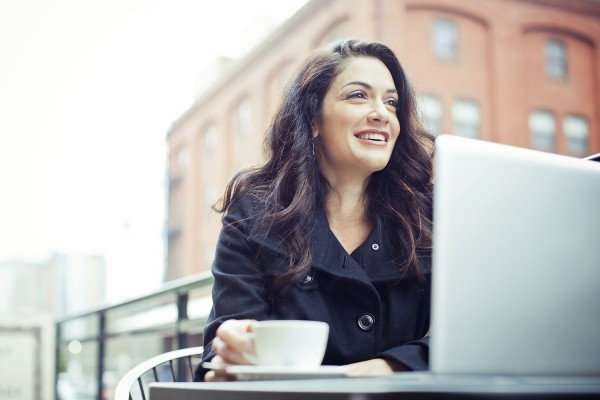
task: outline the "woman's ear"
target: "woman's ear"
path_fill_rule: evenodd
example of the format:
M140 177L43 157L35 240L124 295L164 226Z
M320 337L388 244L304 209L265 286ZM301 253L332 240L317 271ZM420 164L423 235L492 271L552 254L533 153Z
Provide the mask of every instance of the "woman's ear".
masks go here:
M311 126L312 124L312 135L313 139L319 136L319 129L317 121L313 120Z

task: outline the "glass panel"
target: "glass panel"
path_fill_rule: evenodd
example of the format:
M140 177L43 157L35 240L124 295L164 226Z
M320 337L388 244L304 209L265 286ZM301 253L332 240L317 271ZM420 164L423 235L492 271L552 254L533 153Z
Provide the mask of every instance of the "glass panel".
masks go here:
M60 400L88 400L96 399L98 390L97 383L98 367L97 362L98 346L97 342L80 342L72 341L67 344L64 344L59 347L59 359L57 375L57 398Z
M438 58L446 60L456 60L458 57L458 33L456 23L449 19L443 18L439 18L434 21L433 30L433 49L434 55Z
M205 321L212 307L211 286L206 287L198 289L189 292L188 309L188 317L190 320L199 319ZM214 248L212 248L211 255L214 255Z
M546 72L551 77L563 79L567 77L567 57L566 48L563 42L553 39L547 41L545 46L546 62Z
M534 149L551 152L555 151L556 122L554 115L550 111L536 110L531 113L529 119L529 128L532 135L532 144Z
M184 148L179 149L177 157L178 166L180 171L185 172L187 169L190 163L190 156L189 149L186 147L182 147Z
M585 117L576 115L568 115L563 122L563 130L566 136L567 142L567 150L570 155L581 157L585 156L589 151L588 147L589 133L589 125L587 120Z
M424 125L432 133L436 135L442 133L442 124L443 110L441 101L438 96L430 94L421 94L417 99L417 103L420 115Z
M238 129L239 135L244 137L249 135L251 131L251 119L252 115L251 106L249 100L245 99L239 104L238 109Z
M105 371L103 378L103 385L106 399L112 399L114 396L114 391L119 380L125 373L138 364L155 356L175 349L176 345L176 341L174 338L174 331L165 330L150 333L127 335L109 339L106 343ZM173 381L172 375L168 364L163 364L157 371L160 381ZM143 375L142 379L146 388L146 396L148 393L147 384L155 381L152 371ZM138 386L136 383L132 388L131 393L134 400L141 398L141 394ZM175 369L178 363L175 363ZM175 372L177 377L177 369ZM188 377L192 374L187 374Z
M64 322L60 326L61 336L64 341L68 341L74 339L82 339L88 337L97 337L99 334L99 314L94 314L89 316L79 318Z
M481 115L479 106L477 102L472 100L460 99L455 102L453 106L452 114L454 122L454 133L461 136L473 138L480 138L480 133Z
M213 205L219 200L220 194L214 185L210 183L204 185L204 198L206 205L211 206Z
M108 333L116 333L136 331L159 328L169 324L173 324L177 319L176 295L172 293L168 293L160 296L120 307L107 312L106 327Z
M207 155L212 155L217 148L219 140L217 129L213 126L210 126L205 132L205 145Z

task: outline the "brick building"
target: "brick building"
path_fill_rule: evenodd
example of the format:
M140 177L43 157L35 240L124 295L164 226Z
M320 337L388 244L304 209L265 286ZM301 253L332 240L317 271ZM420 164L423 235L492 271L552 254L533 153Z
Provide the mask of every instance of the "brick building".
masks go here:
M450 133L579 157L600 151L600 53L600 0L311 0L290 19L215 82L173 126L168 136L169 157L168 236L167 280L206 270L210 267L220 224L220 216L209 209L221 194L227 181L239 168L261 161L263 133L285 81L303 58L313 49L336 39L350 37L381 41L393 48L403 64L418 93L421 112L426 123L434 133Z

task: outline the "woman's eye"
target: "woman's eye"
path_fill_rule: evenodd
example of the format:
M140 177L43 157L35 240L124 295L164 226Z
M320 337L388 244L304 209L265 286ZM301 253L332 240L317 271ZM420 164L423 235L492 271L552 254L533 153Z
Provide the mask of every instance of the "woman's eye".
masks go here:
M355 91L357 92L353 92L348 95L348 98L357 98L362 99L366 98L366 94L364 92L360 91Z
M391 98L387 100L386 101L385 103L395 108L397 108L399 104L398 100L394 99L395 98Z

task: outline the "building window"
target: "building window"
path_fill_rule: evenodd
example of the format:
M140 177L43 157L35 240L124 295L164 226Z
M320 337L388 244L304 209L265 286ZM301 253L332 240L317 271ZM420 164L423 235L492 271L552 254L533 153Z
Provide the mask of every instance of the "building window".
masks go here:
M456 23L453 20L445 18L438 18L434 21L433 30L433 51L436 58L444 60L449 60L454 61L458 59L458 32Z
M204 138L206 154L209 155L213 155L217 148L219 140L217 129L213 126L211 126L205 130Z
M188 147L184 147L179 149L177 155L177 159L178 167L180 171L185 171L188 167L190 163L190 155Z
M563 121L563 131L566 137L567 149L568 153L573 156L582 157L588 154L589 150L588 148L589 126L587 119L585 117L571 114L566 117Z
M548 76L559 79L566 79L568 71L566 46L562 41L551 39L545 43L546 72Z
M452 114L454 122L454 134L471 138L480 138L481 120L481 114L479 105L476 101L464 99L459 99L453 104Z
M532 137L532 144L534 149L550 152L555 152L556 122L553 112L542 110L534 110L529 117L529 127Z
M419 112L424 125L432 134L439 135L442 131L443 111L442 102L438 96L431 94L422 94L417 98Z
M238 108L237 112L238 116L238 132L240 136L245 137L249 136L251 129L251 122L252 112L250 103L249 99L245 99L240 102Z
M212 264L214 259L215 253L215 248L212 246L205 246L204 249L204 266L205 270L210 270Z
M216 204L216 203L219 199L219 194L216 188L211 184L206 184L204 190L204 199L206 204L210 206L212 206Z

